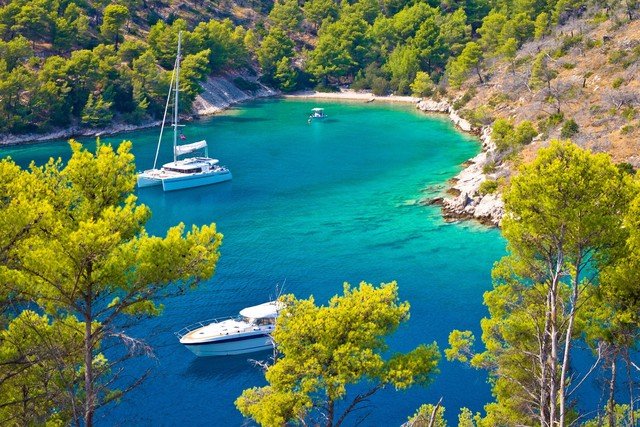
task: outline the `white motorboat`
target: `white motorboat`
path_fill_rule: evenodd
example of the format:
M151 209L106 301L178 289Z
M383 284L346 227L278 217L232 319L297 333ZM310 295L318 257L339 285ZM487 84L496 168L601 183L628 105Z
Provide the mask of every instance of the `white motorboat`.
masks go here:
M314 119L319 119L326 118L327 116L324 112L324 108L313 108L309 117L309 120Z
M241 310L238 317L234 318L206 320L186 327L175 333L179 340L183 344L197 356L220 356L241 354L273 349L271 334L275 328L276 319L283 304L275 300L262 304L245 308Z
M178 124L179 78L181 54L181 31L178 38L178 50L166 104L156 153L153 168L138 174L138 187L146 187L158 185L162 185L164 191L170 191L212 184L232 180L231 172L225 167L218 164L219 160L208 157L208 146L205 140L187 144L178 145L178 128L182 126ZM160 168L156 168L157 161L168 109L171 98L172 89L174 94L173 111L173 162L167 163ZM195 157L178 160L178 156L185 155L204 148L204 157ZM179 139L184 139L182 132Z

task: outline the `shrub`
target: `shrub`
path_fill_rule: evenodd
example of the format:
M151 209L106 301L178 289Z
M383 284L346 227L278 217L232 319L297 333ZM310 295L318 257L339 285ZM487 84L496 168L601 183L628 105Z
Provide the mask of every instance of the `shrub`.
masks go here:
M633 120L636 116L636 112L635 108L631 106L628 106L623 109L621 114L625 119L629 121Z
M415 81L411 84L411 89L414 96L425 97L433 95L435 86L433 82L428 73L420 71L416 75Z
M337 86L326 84L319 82L313 89L319 92L339 92L340 90Z
M482 173L486 175L486 174L490 174L495 172L497 170L496 165L494 161L490 161L486 163L485 163L482 168Z
M514 143L519 146L528 145L538 134L538 132L530 121L526 120L518 125L515 129L513 137Z
M616 164L617 168L622 172L630 175L634 175L635 173L635 168L629 163L625 162L621 162L621 163Z
M490 107L495 107L501 104L510 100L510 98L508 94L502 92L499 92L492 94L487 103Z
M494 180L486 180L481 183L479 188L478 191L481 195L491 194L496 192L498 187L498 181Z
M621 63L623 59L627 56L627 52L624 50L615 50L610 53L608 61L613 64Z
M495 142L498 149L502 151L507 148L509 144L508 141L514 132L514 128L513 124L509 121L505 119L499 118L494 123L492 127L492 138Z
M617 89L624 83L624 79L620 77L617 77L612 83L612 88Z
M453 104L454 111L455 110L459 110L463 107L474 97L476 93L476 89L473 87L469 89L468 89L462 97L456 100Z
M483 105L475 109L467 109L460 111L460 116L468 120L472 125L477 127L487 125L493 121L493 117L489 108Z
M579 127L577 123L572 119L568 119L570 120L565 121L562 127L560 136L563 138L569 138L573 136L579 132Z
M389 94L391 90L391 86L389 81L381 76L373 78L371 86L373 94L377 96L385 96Z
M633 132L634 128L634 126L630 125L626 125L621 128L621 134L625 135Z

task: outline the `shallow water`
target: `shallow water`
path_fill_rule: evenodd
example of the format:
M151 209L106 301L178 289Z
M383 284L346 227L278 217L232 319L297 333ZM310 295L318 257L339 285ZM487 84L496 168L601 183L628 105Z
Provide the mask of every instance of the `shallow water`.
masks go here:
M196 321L235 313L245 306L261 303L274 296L276 285L284 283L285 291L303 298L313 294L317 303L326 303L331 296L342 291L342 283L398 281L401 299L411 302L411 319L389 339L392 351L407 351L422 343L437 341L441 349L446 348L449 331L467 328L479 333L479 320L487 313L482 304L482 293L490 288L490 267L504 252L504 243L498 231L470 223L444 224L438 208L417 205L415 201L439 188L460 169L460 164L480 151L478 142L455 131L447 119L426 116L410 106L287 100L270 100L250 103L222 115L190 124L184 131L189 143L207 137L211 154L232 170L233 182L165 194L158 187L138 190L140 201L150 206L154 214L147 227L150 233L159 234L181 221L189 225L215 222L224 239L215 276L195 291L166 301L163 316L140 322L130 333L145 339L156 348L156 360L132 360L126 373L132 377L150 367L151 377L117 404L99 411L98 425L242 425L243 419L232 403L243 389L264 384L263 374L246 359L268 357L269 353L219 358L197 359L178 343L172 332ZM491 398L485 374L442 360L439 373L431 387L399 392L384 390L371 400L372 406L347 420L353 426L360 416L370 413L361 426L401 425L423 403L436 403L442 396L448 421L456 426L458 408L465 406L477 412ZM42 163L51 155L69 158L68 144L62 142L3 148L0 155L11 155L19 164ZM155 152L158 128L102 139L115 144L124 138L132 140L139 169L150 168ZM308 111L318 105L325 107L329 118L307 124ZM167 142L160 161L169 161L170 149Z

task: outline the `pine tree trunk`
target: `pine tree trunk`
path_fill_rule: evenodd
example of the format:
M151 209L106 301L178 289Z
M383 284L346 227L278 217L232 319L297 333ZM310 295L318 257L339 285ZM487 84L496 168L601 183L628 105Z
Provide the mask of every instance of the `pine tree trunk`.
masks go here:
M626 365L629 393L629 409L630 425L635 427L636 423L635 421L634 404L634 383L631 371L631 363L628 348L626 348L624 354Z
M611 363L611 378L609 382L609 390L608 409L609 427L615 427L615 396L614 396L616 380L616 356L614 353Z
M333 427L333 422L335 409L334 406L334 401L330 399L327 405L327 418L326 427Z
M84 335L85 352L84 356L85 360L85 394L84 423L86 427L93 427L93 417L95 409L95 395L93 387L94 381L94 375L92 362L93 358L92 312L92 287L89 283L85 299L85 311L84 315L85 327L85 337ZM90 278L91 269L89 266L88 275Z
M577 302L579 295L579 287L576 276L572 298L572 305L565 338L565 345L563 357L562 366L559 384L560 384L559 391L559 421L561 426L564 426L565 419L566 387L566 377L568 372L570 357L570 352L572 340L572 336Z

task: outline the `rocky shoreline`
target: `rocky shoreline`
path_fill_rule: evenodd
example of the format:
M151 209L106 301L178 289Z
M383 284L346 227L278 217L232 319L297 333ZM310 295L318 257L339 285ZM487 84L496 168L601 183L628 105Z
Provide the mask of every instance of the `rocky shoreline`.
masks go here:
M492 163L495 156L496 147L490 136L491 131L490 127L477 128L459 115L448 101L440 101L404 96L389 96L379 97L367 92L356 92L348 89L330 93L306 92L284 96L291 98L314 99L333 99L347 101L371 102L375 101L412 103L423 112L433 114L446 114L453 123L459 130L476 135L480 138L482 145L482 151L473 158L465 162L465 168L457 175L449 181L447 187L442 194L422 200L422 204L436 204L441 206L444 218L449 221L472 219L491 226L499 226L501 220L504 213L504 205L499 194L480 194L480 185L488 179L495 179L508 173L502 165L496 165L494 170L489 174L485 174L483 170L486 163Z
M195 117L202 117L214 114L224 110L234 105L251 99L275 96L278 92L259 83L255 77L238 74L228 74L223 76L210 77L202 83L204 91L196 97L193 106ZM97 129L78 126L72 126L62 129L57 129L47 133L36 133L15 135L11 134L0 134L0 145L15 145L59 139L65 139L82 136L93 136L97 137L159 126L161 122L157 120L150 120L139 124L116 123L105 128ZM241 90L234 84L233 79L240 77L254 86L254 90Z
M457 114L449 102L403 96L389 96L381 97L368 93L345 90L336 93L302 92L284 97L309 99L314 98L348 100L363 102L370 102L374 101L412 103L419 109L427 113L447 114L449 118L460 131L478 135L482 143L482 152L465 163L466 167L455 177L449 181L449 186L442 195L421 201L425 204L439 204L442 208L444 218L448 220L473 219L487 225L498 226L504 213L504 206L499 194L481 194L479 190L482 182L488 179L494 179L506 172L498 166L491 174L484 174L483 167L494 158L495 146L491 139L489 127L477 128ZM194 101L194 116L205 116L217 113L241 102L256 98L278 96L278 92L259 83L255 77L249 77L245 75L231 74L223 76L210 77L202 84L204 91ZM100 136L152 127L161 125L159 121L150 121L138 125L118 124L99 130L74 126L44 134L0 135L0 145L11 145L82 136ZM241 90L233 82L238 76L254 85L252 90Z
M482 151L473 158L465 162L466 167L457 175L449 181L449 187L443 195L426 202L439 204L442 208L444 218L448 220L469 219L477 220L484 224L498 226L504 214L504 204L499 193L481 194L480 189L481 184L488 179L494 179L501 175L505 172L502 166L497 166L490 174L484 173L485 165L491 162L495 156L496 147L491 138L491 128L487 126L480 128L474 127L470 122L459 116L453 107L446 101L438 101L427 99L417 103L417 108L424 112L433 113L447 114L456 127L465 132L472 133L479 136L482 144Z

